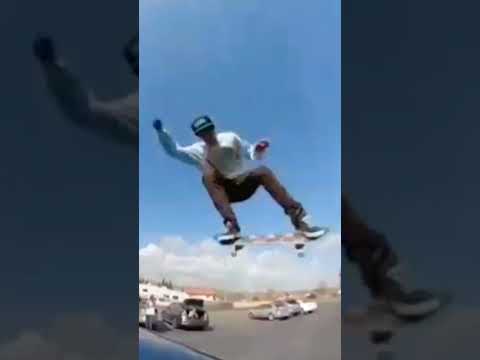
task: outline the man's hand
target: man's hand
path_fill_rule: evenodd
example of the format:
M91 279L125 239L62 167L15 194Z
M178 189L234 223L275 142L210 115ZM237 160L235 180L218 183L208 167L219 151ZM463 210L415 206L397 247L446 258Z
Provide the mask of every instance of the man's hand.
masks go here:
M33 51L36 58L43 63L48 64L55 63L57 60L57 55L55 50L55 46L53 40L48 36L38 36L33 43Z
M156 131L159 132L163 131L163 124L161 120L159 119L155 119L153 122L153 126Z
M265 139L264 139L260 141L255 145L255 152L260 153L264 153L270 145L270 144L269 140Z

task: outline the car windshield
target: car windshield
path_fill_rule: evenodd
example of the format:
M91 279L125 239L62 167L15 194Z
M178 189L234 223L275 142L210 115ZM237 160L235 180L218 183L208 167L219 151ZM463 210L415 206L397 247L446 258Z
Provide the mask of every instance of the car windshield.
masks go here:
M203 307L204 305L204 301L200 299L185 299L184 302L184 304L188 306Z
M278 307L285 306L285 303L281 302L282 301L278 301L273 304Z
M296 304L298 303L294 300L288 300L287 303L292 304Z

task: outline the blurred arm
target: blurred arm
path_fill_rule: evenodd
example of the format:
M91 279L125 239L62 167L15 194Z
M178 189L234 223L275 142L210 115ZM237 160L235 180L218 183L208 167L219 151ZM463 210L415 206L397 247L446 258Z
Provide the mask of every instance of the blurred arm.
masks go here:
M78 126L89 129L105 137L120 143L138 144L138 91L124 98L113 101L101 101L85 88L78 78L66 67L58 62L52 62L43 64L44 71L47 79L47 84L49 89L63 113Z

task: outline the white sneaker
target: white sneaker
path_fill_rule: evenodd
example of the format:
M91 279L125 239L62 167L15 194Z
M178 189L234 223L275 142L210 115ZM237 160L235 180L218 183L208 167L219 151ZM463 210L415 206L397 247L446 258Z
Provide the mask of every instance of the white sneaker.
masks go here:
M240 228L236 225L235 225L230 222L226 222L225 226L226 226L227 231L223 233L216 236L217 241L218 241L223 245L231 245L241 238Z
M385 294L384 294L393 311L397 316L410 317L421 317L436 311L440 306L440 300L432 293L426 290L412 288L412 283L406 280L405 271L402 267L397 265L389 269L385 275Z

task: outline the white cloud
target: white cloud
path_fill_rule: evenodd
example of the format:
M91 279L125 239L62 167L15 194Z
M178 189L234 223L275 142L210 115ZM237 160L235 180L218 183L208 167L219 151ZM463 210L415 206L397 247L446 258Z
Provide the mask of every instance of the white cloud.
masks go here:
M161 279L165 277L177 283L185 285L206 286L234 290L263 290L269 288L291 290L300 288L305 289L317 287L321 281L337 284L341 261L340 236L336 234L328 234L325 239L306 245L306 258L298 258L294 249L285 245L253 246L247 247L240 252L235 259L230 256L231 248L218 245L213 239L208 239L195 243L188 243L180 237L162 237L155 243L150 243L139 251L139 268L140 275L154 279Z
M138 354L137 339L127 339L97 316L88 314L79 314L60 317L47 329L40 331L27 330L19 334L14 340L0 345L0 359L5 360L123 360L135 358Z

